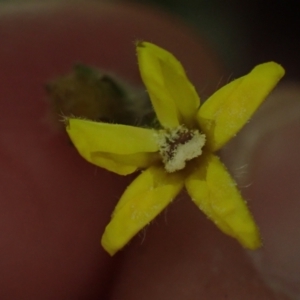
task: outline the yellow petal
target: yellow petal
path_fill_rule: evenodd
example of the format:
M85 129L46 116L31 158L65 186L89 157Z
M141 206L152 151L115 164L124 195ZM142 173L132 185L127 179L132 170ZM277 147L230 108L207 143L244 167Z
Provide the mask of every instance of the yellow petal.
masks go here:
M89 120L74 119L70 118L68 121L67 132L73 143L83 157L90 161L90 156L92 152L103 152L119 154L131 154L141 152L158 152L157 135L155 130L148 129L130 126L89 121Z
M188 126L194 126L196 112L200 104L200 100L194 87L189 81L181 64L171 53L153 44L145 42L141 42L137 44L137 49L138 59L141 76L146 86L156 113L159 121L163 127L168 128L176 127L180 124L184 124Z
M173 200L183 187L183 175L179 172L172 174L166 173L162 167L155 167L153 166L145 171L133 181L131 185L127 188L116 207L111 220L107 226L101 240L102 245L107 252L112 255L125 246L133 236L137 233L152 220Z
M198 160L198 168L187 178L185 183L187 190L195 204L225 233L235 238L245 247L251 249L255 249L261 246L259 231L247 206L236 187L236 184L220 161L218 157L211 154L206 154Z
M140 169L144 169L150 166L160 160L160 155L157 153L137 153L124 155L118 154L109 153L101 152L92 152L90 158L91 156L91 162L96 165L103 168L120 175L127 175L132 173Z
M279 65L273 62L269 62L257 66L247 75L233 81L222 88L212 95L201 107L197 116L200 127L207 137L207 145L211 151L215 151L219 149L239 131L249 119L263 101L273 89L284 74L284 69Z

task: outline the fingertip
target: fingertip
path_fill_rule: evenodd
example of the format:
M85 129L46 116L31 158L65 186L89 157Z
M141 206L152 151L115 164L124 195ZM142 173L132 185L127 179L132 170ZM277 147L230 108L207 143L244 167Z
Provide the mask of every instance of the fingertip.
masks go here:
M0 23L2 40L0 51L1 77L1 110L0 129L2 142L1 149L1 176L2 204L1 231L1 252L4 264L0 272L1 282L0 295L4 294L11 299L28 298L32 299L85 298L102 295L111 276L110 269L113 262L100 246L99 239L115 203L119 198L129 180L96 168L84 161L69 144L64 132L52 130L44 119L49 109L42 86L50 79L69 70L73 63L79 61L116 72L134 82L140 83L133 42L137 38L143 38L157 43L176 53L182 60L200 87L205 86L207 91L214 88L219 79L220 67L215 57L203 41L180 22L154 11L133 6L89 2L78 5L54 3L50 4L23 4L2 6Z
M299 215L300 205L299 199L300 195L298 180L300 176L300 162L299 158L300 148L300 104L299 100L300 90L296 84L287 84L279 87L274 91L267 101L250 122L223 152L224 157L231 171L235 176L260 228L263 240L263 248L257 252L251 254L256 266L267 282L273 288L279 290L292 297L299 297L300 260L298 254L300 250L300 240L298 230L300 223Z

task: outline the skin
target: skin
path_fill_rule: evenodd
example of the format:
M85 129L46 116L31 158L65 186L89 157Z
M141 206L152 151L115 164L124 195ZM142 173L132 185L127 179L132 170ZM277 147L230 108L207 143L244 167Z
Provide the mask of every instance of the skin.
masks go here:
M223 151L222 156L239 183L261 230L265 247L261 250L249 253L234 241L217 230L183 192L172 205L122 251L112 258L105 253L98 242L115 204L132 177L121 177L92 166L83 160L70 145L64 131L59 130L49 112L43 84L48 80L69 70L74 62L79 61L113 71L134 83L140 84L133 42L137 39L144 39L158 44L174 53L184 65L191 80L205 98L220 85L220 79L228 76L207 44L180 22L159 12L136 6L95 3L82 5L35 4L2 7L0 15L0 28L2 44L0 50L1 82L1 108L0 131L1 144L0 195L0 299L232 299L286 299L282 292L295 296L300 272L299 252L300 240L297 230L299 226L299 193L296 182L299 177L299 120L298 87L288 86L278 89L252 121Z

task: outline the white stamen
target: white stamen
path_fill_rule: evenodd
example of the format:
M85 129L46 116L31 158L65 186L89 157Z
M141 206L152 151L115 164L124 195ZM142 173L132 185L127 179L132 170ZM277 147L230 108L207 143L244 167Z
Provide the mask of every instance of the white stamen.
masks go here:
M204 134L202 134L197 130L189 130L182 125L178 127L169 131L164 130L160 133L159 138L160 153L167 172L171 173L182 169L186 166L186 162L201 155L204 144L206 139Z

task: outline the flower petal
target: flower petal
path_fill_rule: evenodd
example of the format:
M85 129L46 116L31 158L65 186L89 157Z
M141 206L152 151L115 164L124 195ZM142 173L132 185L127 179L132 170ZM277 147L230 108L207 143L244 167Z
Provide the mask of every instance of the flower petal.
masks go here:
M161 156L157 153L147 153L145 152L141 153L137 153L124 155L111 153L101 152L91 152L90 159L92 163L98 166L120 175L127 175L135 172L140 169L144 169L159 161Z
M261 242L259 232L251 214L248 209L246 204L236 187L236 184L220 161L218 157L211 154L206 154L198 160L199 166L186 180L185 184L188 192L195 203L223 232L235 238L245 247L251 249L255 249L261 246Z
M279 65L273 62L269 62L256 66L249 74L231 82L212 95L201 107L198 113L197 117L200 127L207 137L207 145L211 151L217 151L240 130L249 119L263 101L273 89L284 74L284 69Z
M194 87L189 81L181 64L171 53L153 44L145 42L141 42L137 44L137 49L138 59L141 76L146 86L156 113L161 125L166 128L171 128L176 127L180 124L184 124L188 126L194 126L196 112L200 104L200 99Z
M121 175L126 175L134 172L138 169L148 167L152 163L158 160L158 152L157 133L153 130L129 126L103 123L71 118L68 121L67 131L73 143L81 155L89 162L103 168Z
M155 130L123 125L102 123L79 119L73 119L68 119L67 132L75 146L83 157L89 160L90 156L90 153L99 151L100 152L105 152L119 154L131 154L141 152L157 152L158 150L157 135Z
M101 240L102 245L110 255L114 255L119 250L138 232L152 220L173 200L183 187L184 178L182 173L178 172L173 174L166 173L162 167L155 167L153 166L145 171L133 181L131 185L127 188L116 207L111 220L107 226Z

